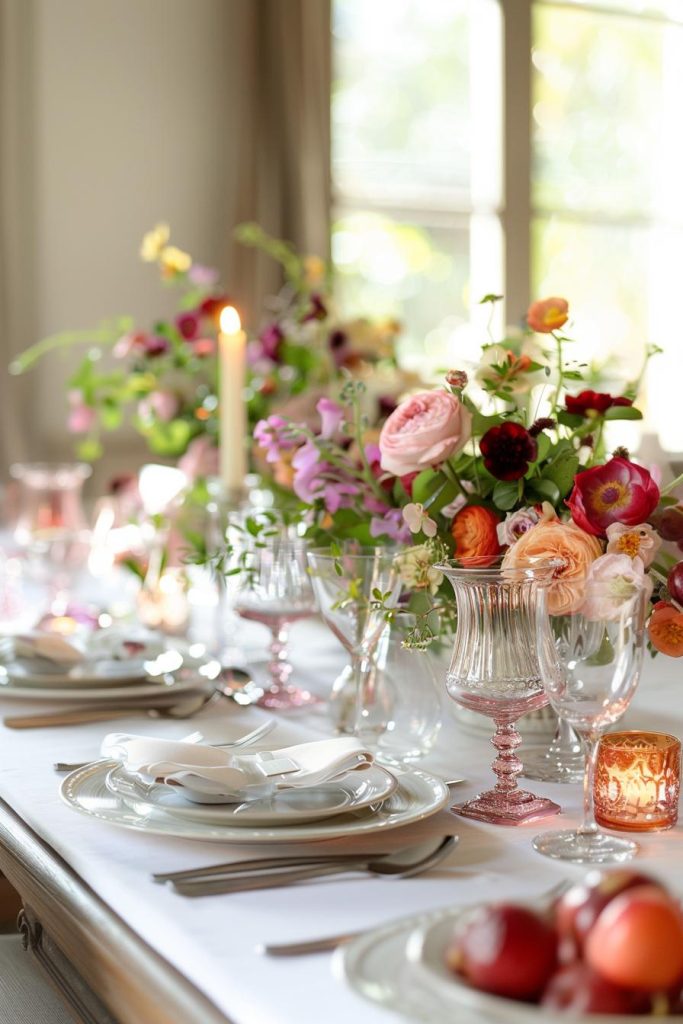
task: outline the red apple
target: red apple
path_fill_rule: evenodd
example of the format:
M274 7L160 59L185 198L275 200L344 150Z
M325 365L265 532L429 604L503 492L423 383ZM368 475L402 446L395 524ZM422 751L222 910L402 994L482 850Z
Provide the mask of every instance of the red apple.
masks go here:
M540 1005L552 1009L568 1012L575 1016L587 1013L618 1014L644 1013L648 1006L643 1001L643 996L638 997L604 978L582 962L578 961L561 969L550 980L541 998Z
M656 881L641 873L626 869L620 869L609 872L591 871L583 881L575 885L563 895L556 905L555 912L557 929L560 936L562 958L568 960L580 954L587 936L602 910L619 894L633 887L646 884L657 885Z
M553 928L538 915L525 908L509 904L500 904L481 908L467 926L448 962L462 973L477 988L498 995L516 999L525 1000L537 998L555 969L557 961L557 939Z
M678 904L659 887L651 885L643 885L628 890L616 897L605 907L590 931L585 942L585 959L591 967L612 983L645 992L653 992L670 988L683 979L683 915Z

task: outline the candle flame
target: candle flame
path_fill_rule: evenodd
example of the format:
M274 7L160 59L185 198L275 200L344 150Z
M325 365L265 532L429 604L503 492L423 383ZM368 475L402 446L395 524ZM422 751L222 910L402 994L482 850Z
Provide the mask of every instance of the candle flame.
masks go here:
M234 306L226 306L221 310L220 317L220 331L225 334L230 334L238 332L241 328L241 323L239 315Z

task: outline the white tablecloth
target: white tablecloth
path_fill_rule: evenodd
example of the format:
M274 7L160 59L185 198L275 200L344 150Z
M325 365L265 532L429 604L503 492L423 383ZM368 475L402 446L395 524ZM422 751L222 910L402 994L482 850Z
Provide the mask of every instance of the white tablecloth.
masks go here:
M150 871L181 868L224 859L224 846L150 837L82 818L60 802L52 761L94 758L107 725L99 724L22 733L1 728L0 794L134 930L205 992L235 1024L343 1024L351 1021L375 1024L392 1019L389 1013L362 1000L331 976L329 955L283 960L266 959L255 952L257 943L295 940L375 925L412 912L491 897L510 899L536 896L562 878L582 875L581 868L566 868L535 854L530 844L539 824L507 829L458 818L445 811L430 827L436 835L455 831L461 840L448 863L427 877L401 881L363 877L196 900L186 899L150 881ZM648 659L644 680L624 724L683 734L683 660ZM457 799L467 798L491 781L489 766L493 751L485 737L467 734L451 719L450 710L436 752L424 764L445 779L461 773L468 780L457 789ZM295 680L325 694L343 659L341 648L321 624L299 624L293 632ZM671 832L643 836L639 866L679 885L683 834L680 826ZM324 734L328 728L324 712L318 710L282 715L273 742ZM540 827L570 826L578 822L581 797L579 787L534 783L533 788L561 803L565 812ZM119 720L112 728L179 737L189 731L188 723L132 719ZM225 705L226 732L241 733L261 720L264 712ZM0 713L38 710L38 705L0 700ZM196 718L189 728L202 727Z

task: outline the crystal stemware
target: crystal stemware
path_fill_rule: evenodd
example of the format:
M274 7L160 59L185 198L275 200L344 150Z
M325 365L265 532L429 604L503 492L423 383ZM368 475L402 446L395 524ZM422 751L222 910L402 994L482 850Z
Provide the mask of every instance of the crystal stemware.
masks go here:
M523 776L530 779L563 783L573 783L582 782L585 768L585 758L582 743L572 727L565 719L560 719L555 736L547 748L533 749L525 753Z
M516 753L522 739L515 725L520 716L547 705L535 644L536 604L539 592L551 581L557 562L536 559L508 568L497 558L469 558L462 561L450 560L437 566L453 585L457 608L457 628L451 661L447 676L447 688L451 697L462 706L492 718L496 726L492 742L498 753L491 767L497 778L495 787L454 808L459 814L492 823L512 826L557 813L560 809L556 803L519 788L516 777L522 772L522 763Z
M363 731L365 686L366 680L378 642L386 626L386 616L372 596L377 592L392 593L392 601L397 600L399 585L394 564L395 549L385 547L366 548L347 543L339 553L331 553L327 547L308 551L311 578L322 618L350 655L350 663L334 682L331 697L331 710L337 730L360 735Z
M317 610L306 559L306 542L296 534L295 528L273 521L254 535L243 530L234 607L236 612L244 619L265 624L271 631L268 668L272 683L257 702L261 706L276 709L285 709L318 703L318 698L306 690L301 689L289 682L292 671L288 645L291 624L315 614Z
M547 592L540 597L537 608L537 647L546 691L555 710L581 737L586 750L584 782L584 821L578 829L544 833L534 838L534 848L548 857L580 863L604 863L625 861L634 856L638 846L633 842L601 831L595 821L593 799L595 766L599 736L623 715L635 693L642 666L646 611L649 588L645 581L594 581L589 579L576 586L576 596L565 614L548 614Z
M50 588L49 611L58 616L65 614L74 574L85 565L89 551L90 537L82 503L82 490L84 482L91 474L91 467L83 463L16 463L10 468L11 476L19 482L19 510L14 532L15 541L25 554L29 569L37 579L48 583Z

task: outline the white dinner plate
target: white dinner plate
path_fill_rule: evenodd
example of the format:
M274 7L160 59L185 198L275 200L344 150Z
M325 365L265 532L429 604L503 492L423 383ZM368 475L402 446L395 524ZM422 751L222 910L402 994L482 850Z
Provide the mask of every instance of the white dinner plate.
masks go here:
M117 764L111 761L101 761L89 765L72 773L63 780L60 793L65 802L80 813L104 822L147 833L179 838L228 843L301 843L383 832L429 817L443 808L449 800L449 790L442 781L417 769L409 769L398 774L396 790L376 809L368 807L312 823L295 825L237 827L230 824L205 822L182 818L145 800L127 802L107 788L106 777Z
M449 970L445 963L445 953L448 945L456 934L464 928L481 904L475 907L460 907L441 912L437 917L418 923L406 944L406 956L424 987L435 993L439 1003L447 1009L451 1020L458 1019L463 1010L468 1010L479 1019L522 1024L544 1024L555 1015L546 1008L485 993L475 988ZM605 1014L584 1014L578 1017L572 1015L571 1020L586 1024L605 1024ZM637 1024L643 1020L642 1016L621 1014L614 1018L623 1024ZM565 1015L559 1013L558 1019Z
M88 662L76 665L65 672L62 666L52 666L40 665L37 659L18 659L3 665L10 685L17 688L60 689L74 688L80 692L85 688L96 689L129 686L146 680L145 663L138 660L124 661L109 659L96 663Z
M141 800L146 801L161 810L186 820L209 824L229 825L233 827L280 826L320 820L362 809L371 805L378 805L392 794L397 787L397 780L386 770L376 764L366 770L349 772L344 778L307 788L277 790L269 796L243 803L199 804L189 802L178 788L163 784L146 784L120 766L112 769L104 780L107 788L133 807Z
M140 667L136 658L129 670L123 667L129 663L122 661L103 661L99 677L85 675L86 666L76 666L66 674L43 673L34 676L16 675L15 664L11 661L0 666L0 698L10 698L34 701L85 701L92 702L142 699L156 696L161 692L182 692L204 686L220 674L220 663L212 658L203 644L192 644L173 638L163 638L166 649L142 663L145 675L140 676ZM135 672L132 678L127 678L127 674L135 665ZM73 674L78 668L84 673L80 677ZM66 676L69 680L67 685L62 681ZM115 667L108 670L107 665Z

